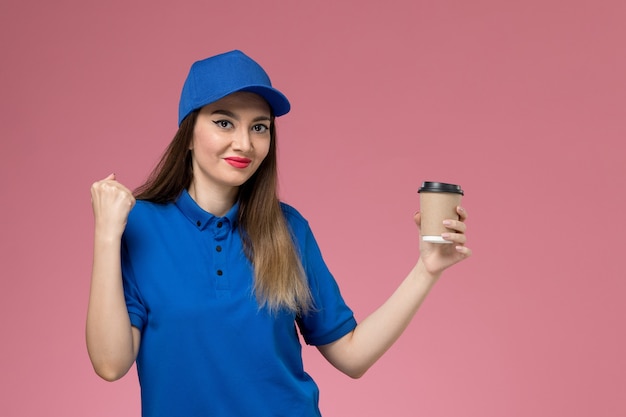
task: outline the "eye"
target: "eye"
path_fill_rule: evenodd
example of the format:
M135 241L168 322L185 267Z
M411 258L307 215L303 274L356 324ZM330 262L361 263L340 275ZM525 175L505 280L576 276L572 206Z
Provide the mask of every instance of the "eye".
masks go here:
M217 120L212 122L220 128L227 129L233 126L231 122L227 120Z
M258 133L266 133L269 129L269 127L263 124L257 124L252 127L253 132Z

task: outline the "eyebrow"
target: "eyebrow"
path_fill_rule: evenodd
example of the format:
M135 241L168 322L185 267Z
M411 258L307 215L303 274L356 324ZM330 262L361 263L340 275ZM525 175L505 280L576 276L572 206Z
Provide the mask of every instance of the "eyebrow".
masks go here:
M223 110L219 109L212 112L211 115L219 114L222 115L232 118L239 121L239 117L234 113L228 110ZM253 119L253 122L262 121L271 121L271 118L268 116L262 115L264 116L259 116Z

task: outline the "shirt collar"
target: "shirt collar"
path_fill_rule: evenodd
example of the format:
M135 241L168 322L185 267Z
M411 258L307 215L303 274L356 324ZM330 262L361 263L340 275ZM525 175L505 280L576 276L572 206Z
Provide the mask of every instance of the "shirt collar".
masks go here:
M176 205L179 209L192 224L200 230L203 230L210 226L215 227L217 224L219 228L230 229L234 228L237 224L239 205L238 200L223 217L216 216L204 210L195 202L186 189L184 189L175 202Z

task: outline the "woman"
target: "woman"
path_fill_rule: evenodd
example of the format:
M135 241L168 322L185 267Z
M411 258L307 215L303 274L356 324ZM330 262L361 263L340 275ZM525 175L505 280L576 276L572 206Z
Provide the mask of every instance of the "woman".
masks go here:
M358 325L325 264L306 220L296 210L277 199L275 118L290 111L288 99L274 88L262 67L238 50L197 61L190 70L181 95L178 132L147 182L133 194L111 175L93 184L91 191L95 222L94 259L87 322L87 347L96 373L108 381L122 378L136 360L142 392L142 416L319 416L317 386L303 369L298 329L307 343L314 345L333 366L355 379L361 376L399 337L444 269L472 254L466 244L465 210L458 208L459 220L448 220L446 239L454 245L421 244L419 261L391 297ZM414 217L419 226L420 214Z

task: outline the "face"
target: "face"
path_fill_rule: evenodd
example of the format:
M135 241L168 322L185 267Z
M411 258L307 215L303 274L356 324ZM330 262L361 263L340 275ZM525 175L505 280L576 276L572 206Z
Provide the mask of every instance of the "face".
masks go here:
M256 94L245 92L237 92L202 108L198 114L190 147L192 156L193 178L193 186L212 193L223 193L231 195L254 174L268 153L271 140L270 131L271 115L270 108L266 101Z

